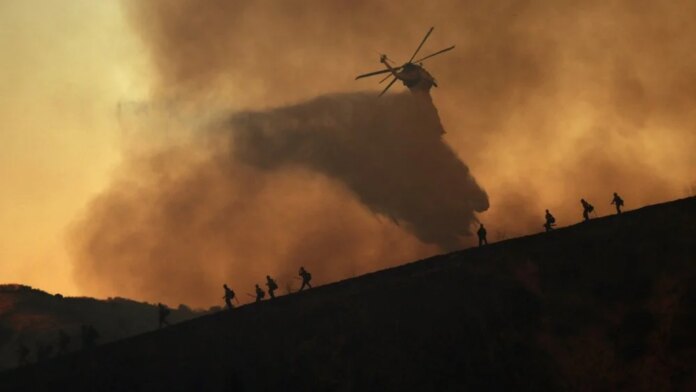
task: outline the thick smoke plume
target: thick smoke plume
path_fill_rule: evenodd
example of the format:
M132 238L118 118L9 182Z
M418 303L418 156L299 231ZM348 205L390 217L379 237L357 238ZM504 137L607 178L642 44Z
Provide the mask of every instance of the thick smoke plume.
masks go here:
M354 193L358 200L373 212L400 222L423 242L438 244L443 249L452 249L461 246L460 236L469 234L469 228L476 220L474 213L488 210L488 197L476 183L466 167L440 137L444 133L435 109L428 97L404 93L378 99L372 94L350 94L321 97L305 104L271 111L238 115L233 120L233 155L258 167L271 168L298 166L322 173L341 182Z
M440 137L444 131L430 99L405 93L378 99L374 94L357 93L320 97L309 102L278 109L235 114L205 135L178 147L158 148L128 162L133 165L125 171L131 179L117 182L92 207L79 235L78 253L84 281L92 280L132 294L203 304L213 302L223 280L249 288L262 281L267 273L292 283L296 268L303 264L322 281L334 280L386 266L439 249L457 248L476 219L474 213L488 209L488 199L466 167Z
M176 102L176 108L209 115L213 106L239 115L225 119L208 141L127 155L122 177L93 204L79 232L76 272L80 283L90 292L199 303L214 301L221 276L247 286L267 272L293 274L298 263L312 262L330 280L435 252L438 248L425 242L448 246L471 220L461 218L460 227L417 225L422 219L368 191L331 160L349 152L341 142L334 153L321 150L309 133L327 137L368 137L320 130L322 123L313 123L306 131L295 123L269 128L284 116L304 121L298 102L311 102L350 110L351 105L323 95L381 87L376 80L353 81L355 74L378 69L378 53L386 53L397 61L407 60L429 26L437 27L423 50L424 54L456 43L456 49L424 64L441 85L431 93L445 129L444 141L466 162L490 197L490 209L478 217L486 223L492 240L541 230L544 208L550 208L562 226L580 220L579 198L591 200L600 214L611 213L611 192L622 194L628 209L685 195L696 181L696 56L696 24L692 23L696 3L632 1L460 1L344 1L186 0L176 1L127 1L126 6L135 31L140 34L153 63L153 102ZM136 143L171 137L173 127L156 125ZM457 217L485 206L463 199ZM176 231L161 230L172 222L187 222ZM441 152L453 157L443 143ZM347 94L345 102L359 98Z

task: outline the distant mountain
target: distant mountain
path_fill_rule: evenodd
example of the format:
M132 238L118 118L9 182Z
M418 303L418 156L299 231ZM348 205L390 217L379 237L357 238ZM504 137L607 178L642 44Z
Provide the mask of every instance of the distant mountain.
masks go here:
M120 298L111 298L107 300L99 300L91 298L78 298L64 297L59 294L54 295L23 285L7 284L0 286L0 370L17 366L19 359L18 351L22 345L29 350L27 358L29 362L36 362L41 347L49 358L58 354L59 348L59 331L63 331L70 339L66 347L67 353L81 348L81 329L84 324L94 326L99 336L95 344L100 344L153 330L158 327L158 306ZM196 312L182 305L177 309L172 309L168 319L172 323L183 321L206 313L200 311Z
M37 364L0 373L1 391L531 391L695 391L696 383L696 197L645 208L539 234L448 254L223 312L207 315L169 327ZM153 330L155 312L143 307L140 328ZM49 297L41 300L56 306L66 300ZM101 311L112 317L108 301ZM43 324L39 315L30 322Z

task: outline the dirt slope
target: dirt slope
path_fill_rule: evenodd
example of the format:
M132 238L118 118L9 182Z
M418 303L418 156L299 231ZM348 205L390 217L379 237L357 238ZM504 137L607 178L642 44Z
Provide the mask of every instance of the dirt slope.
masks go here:
M156 332L148 333L47 362L0 374L0 390L193 391L245 390L386 391L539 390L629 390L633 391L696 390L696 267L696 197L653 206L541 234L509 240L480 249L470 249L436 257L227 312L208 315Z

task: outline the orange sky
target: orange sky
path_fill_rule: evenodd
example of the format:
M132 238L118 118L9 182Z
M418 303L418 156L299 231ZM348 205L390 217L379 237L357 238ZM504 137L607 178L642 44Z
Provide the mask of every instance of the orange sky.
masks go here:
M0 2L0 119L0 282L18 282L66 294L86 294L74 283L65 236L93 198L110 183L125 144L148 144L161 137L145 132L141 138L124 137L118 105L181 98L194 103L226 100L225 107L254 108L297 102L326 92L377 89L376 81L353 81L353 75L378 68L377 52L386 51L397 60L406 57L430 25L437 27L428 45L431 50L456 43L456 50L427 64L442 85L432 93L448 134L444 137L468 165L491 199L491 210L481 215L494 239L523 234L541 228L543 208L550 208L568 224L579 217L577 200L583 196L594 202L600 213L610 213L611 192L620 191L629 208L693 194L696 181L696 132L694 128L696 100L696 32L690 19L694 9L684 4L645 4L636 8L633 2L588 2L582 7L567 2L532 2L534 6L514 8L515 1L475 7L457 1L442 1L415 11L417 2L408 3L408 13L393 5L371 9L362 2L346 24L331 6L292 10L295 14L270 2L254 2L242 13L217 12L218 1L178 2L202 8L195 18L183 18L193 33L179 36L175 7L153 1L173 13L165 14L155 5L125 9L117 1L30 1ZM326 12L327 22L310 13ZM114 292L99 292L95 295L118 295Z
M88 0L62 1L29 1L0 2L0 111L0 227L0 281L23 283L51 291L73 294L79 293L73 282L65 244L65 231L92 196L107 184L110 169L119 161L120 128L115 116L117 103L123 100L141 99L148 89L144 81L145 59L123 19L119 3L113 1L97 2Z

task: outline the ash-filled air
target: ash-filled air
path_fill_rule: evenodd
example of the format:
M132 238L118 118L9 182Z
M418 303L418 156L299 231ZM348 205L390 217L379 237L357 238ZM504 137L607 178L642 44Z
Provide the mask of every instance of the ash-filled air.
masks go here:
M137 117L129 124L145 132L129 132L123 165L108 188L88 207L73 235L76 282L87 293L199 304L218 303L223 280L242 292L269 274L296 286L297 267L303 263L319 281L326 282L433 254L460 241L473 220L473 211L484 210L486 200L457 155L465 162L490 199L490 209L475 216L486 224L491 242L543 230L544 209L551 209L561 227L581 221L580 197L592 202L599 215L612 214L612 192L619 192L629 209L693 194L696 184L696 56L696 25L691 20L696 8L694 2L604 1L489 1L467 0L411 1L354 1L322 0L288 1L155 0L124 2L126 13L151 62L151 104L171 107L173 119L150 122ZM354 80L356 75L378 69L380 52L399 63L407 60L429 26L436 27L421 53L455 45L455 49L424 64L440 85L430 92L446 134L422 142L441 152L435 161L412 155L401 163L404 171L383 176L380 189L370 186L389 166L368 170L369 165L386 164L376 149L411 148L410 141L432 133L400 135L394 122L372 135L338 131L356 107L368 106L358 91L373 88L375 97L383 86L373 79ZM352 122L382 124L400 116L371 110L375 118L355 117ZM373 100L375 107L399 100L404 87L396 84L388 101ZM409 185L401 175L422 176L424 171L435 177ZM348 156L358 156L349 163L370 175L361 177L344 166ZM313 104L324 114L301 126ZM431 222L453 208L458 208L447 224ZM459 179L451 189L432 189L445 182L445 175ZM442 173L427 167L428 163L444 166ZM470 194L454 207L456 194ZM405 109L403 119L415 116Z
M121 178L92 204L75 237L80 282L94 290L120 291L121 295L205 305L215 303L223 281L242 291L264 281L268 273L292 291L297 270L301 265L313 272L319 284L389 266L438 251L457 249L477 221L475 213L487 210L489 200L464 163L442 139L444 130L430 98L405 92L379 98L371 92L328 95L294 105L267 110L236 112L208 125L205 132L184 143L155 147L129 159Z

